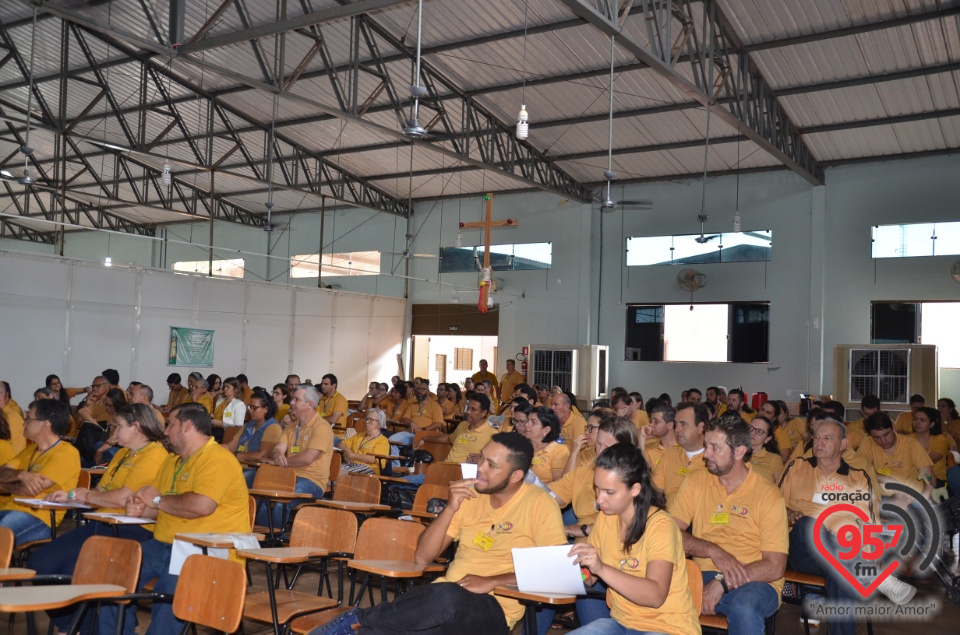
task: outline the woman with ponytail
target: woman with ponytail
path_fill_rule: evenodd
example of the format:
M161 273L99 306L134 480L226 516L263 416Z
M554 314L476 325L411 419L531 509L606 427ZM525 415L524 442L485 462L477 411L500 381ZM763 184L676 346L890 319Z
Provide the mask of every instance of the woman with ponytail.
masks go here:
M682 536L672 517L664 511L665 495L652 485L650 471L639 448L620 442L604 450L596 460L595 483L600 514L586 542L576 544L570 551L579 565L589 571L588 585L601 579L607 589L607 600L611 617L591 622L574 631L580 635L637 635L641 633L663 633L681 635L700 634L698 611L694 606L689 588Z

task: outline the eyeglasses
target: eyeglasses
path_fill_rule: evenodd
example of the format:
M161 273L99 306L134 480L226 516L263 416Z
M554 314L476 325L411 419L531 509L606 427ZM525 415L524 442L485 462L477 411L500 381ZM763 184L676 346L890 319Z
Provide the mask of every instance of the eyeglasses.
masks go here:
M513 423L516 424L525 424L529 421L528 420L527 418L520 419L515 417L513 417Z
M25 424L31 422L37 422L44 421L39 419L35 418L28 417L23 419Z
M266 406L258 405L254 405L252 404L247 407L250 409L266 409Z
M749 426L751 435L757 437L766 436L768 433L768 431L762 428L755 427L753 426Z
M91 385L91 387L96 388L102 387L108 384L103 383L95 384L97 383Z
M375 418L365 418L364 421L370 423L375 423L379 425L381 423L380 422L379 418L373 417Z
M588 425L584 428L587 433L591 433L599 429L599 425Z

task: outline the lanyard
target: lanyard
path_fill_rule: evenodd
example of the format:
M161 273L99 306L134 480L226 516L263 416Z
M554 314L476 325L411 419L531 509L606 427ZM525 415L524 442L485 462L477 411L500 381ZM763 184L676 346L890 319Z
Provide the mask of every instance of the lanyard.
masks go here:
M182 461L179 466L175 469L170 489L171 493L176 491L176 483L179 475L182 470L188 462L196 456L200 454L205 450L207 446L205 445L199 449L185 461Z
M372 441L382 435L377 434L379 435L377 435L373 437L367 437L365 434L364 440L359 444L358 451L362 451L364 447Z
M61 439L59 439L48 448L40 453L36 458L37 462L45 454L49 451L55 447L60 443ZM28 471L32 471L32 468L36 465L36 461L34 460L34 456L36 453L36 449L35 449L28 466Z

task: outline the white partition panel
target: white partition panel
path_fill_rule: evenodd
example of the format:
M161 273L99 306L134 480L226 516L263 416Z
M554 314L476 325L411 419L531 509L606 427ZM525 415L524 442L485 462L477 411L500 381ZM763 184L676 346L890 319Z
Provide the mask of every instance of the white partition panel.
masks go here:
M271 386L293 371L318 383L325 372L337 373L341 392L349 398L362 395L369 380L383 380L396 372L395 357L401 347L405 300L316 289L174 274L168 271L91 263L41 255L0 251L0 378L10 382L17 401L25 405L50 372L60 376L66 386L86 386L103 368L117 368L124 384L134 378L154 387L157 402L166 401L166 375L176 371L184 378L192 370L226 376L246 372L252 385ZM215 367L202 369L168 366L170 326L206 328L215 330Z

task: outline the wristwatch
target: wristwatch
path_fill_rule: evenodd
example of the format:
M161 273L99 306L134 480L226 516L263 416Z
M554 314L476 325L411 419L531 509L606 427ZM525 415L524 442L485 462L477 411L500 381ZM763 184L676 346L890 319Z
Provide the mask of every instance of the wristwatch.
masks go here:
M584 524L580 526L582 532L585 537L589 535L588 532L588 525Z
M729 591L728 587L723 574L718 572L714 579L720 583L725 593Z
M159 506L162 499L162 495L156 495L152 500L152 502L155 508L159 509Z

